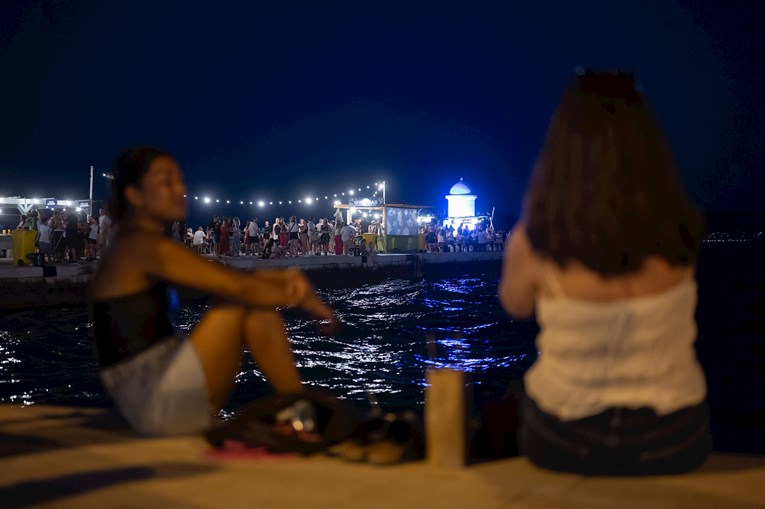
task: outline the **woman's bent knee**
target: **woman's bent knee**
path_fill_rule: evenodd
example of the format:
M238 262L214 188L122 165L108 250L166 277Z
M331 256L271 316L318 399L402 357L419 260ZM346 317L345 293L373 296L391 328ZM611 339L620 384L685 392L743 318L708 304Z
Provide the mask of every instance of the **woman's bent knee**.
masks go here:
M261 330L270 326L282 328L284 327L282 316L276 309L250 308L252 309L246 309L244 318L246 327L255 327Z

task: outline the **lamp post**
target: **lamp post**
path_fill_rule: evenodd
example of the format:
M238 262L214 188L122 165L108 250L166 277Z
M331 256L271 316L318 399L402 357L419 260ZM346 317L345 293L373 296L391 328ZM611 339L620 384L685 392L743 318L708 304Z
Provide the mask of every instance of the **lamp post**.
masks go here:
M89 198L89 212L90 216L93 216L93 190L94 178L93 180L94 174L94 168L91 164L90 169L90 175Z

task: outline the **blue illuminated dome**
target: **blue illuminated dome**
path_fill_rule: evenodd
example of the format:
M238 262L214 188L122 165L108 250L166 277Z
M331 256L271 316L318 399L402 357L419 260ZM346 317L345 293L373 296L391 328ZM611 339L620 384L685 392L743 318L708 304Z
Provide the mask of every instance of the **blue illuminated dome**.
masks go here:
M472 193L472 190L464 183L462 177L459 182L452 186L450 190L450 195L468 195Z
M477 196L473 194L471 189L465 184L461 178L450 190L450 194L445 196L448 202L448 216L453 218L458 217L471 217L475 216L475 203Z

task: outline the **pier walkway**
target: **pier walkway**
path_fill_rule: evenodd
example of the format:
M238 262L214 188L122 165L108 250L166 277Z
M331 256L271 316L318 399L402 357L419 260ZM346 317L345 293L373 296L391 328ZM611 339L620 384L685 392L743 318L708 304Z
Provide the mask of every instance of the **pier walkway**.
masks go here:
M25 407L0 404L0 508L13 509L32 507L86 509L92 508L189 509L216 508L320 509L431 508L446 509L551 508L752 509L765 507L765 458L714 454L698 472L679 476L631 478L586 477L542 471L520 458L482 464L461 469L439 468L420 462L387 467L375 467L323 457L286 457L252 460L220 461L206 457L207 446L200 437L143 438L128 430L113 410L32 405Z

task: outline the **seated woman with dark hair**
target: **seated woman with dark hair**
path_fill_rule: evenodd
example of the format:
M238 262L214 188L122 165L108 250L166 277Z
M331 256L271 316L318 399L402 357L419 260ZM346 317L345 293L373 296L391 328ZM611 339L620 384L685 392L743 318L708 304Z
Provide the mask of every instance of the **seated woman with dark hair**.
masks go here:
M116 233L92 280L93 334L99 357L103 383L119 409L136 430L150 434L174 434L198 432L207 428L228 397L240 364L242 352L245 346L277 393L296 393L303 389L277 306L297 306L320 321L320 329L330 331L336 322L332 311L320 301L302 273L296 270L241 273L208 261L163 235L163 225L184 220L186 188L178 164L170 155L152 147L140 147L126 151L118 158L114 169L112 209ZM190 287L220 297L221 303L209 309L187 338L181 337L174 329L169 317L170 303L168 292L170 284Z
M578 76L564 95L552 119L525 198L522 219L514 229L505 257L499 292L503 307L513 316L524 318L535 312L541 330L536 340L540 356L524 377L526 396L523 404L519 448L534 464L551 469L589 474L656 474L688 471L702 464L710 450L705 379L695 354L697 289L694 270L703 230L702 217L685 194L669 149L653 114L629 76L610 73L589 73Z

